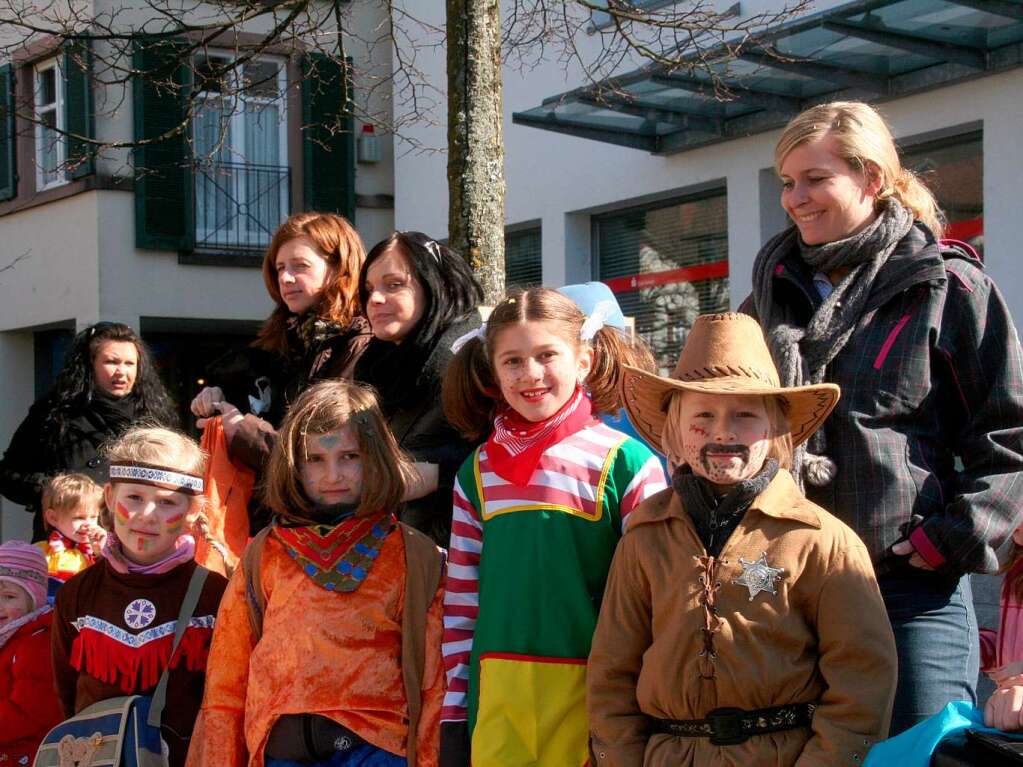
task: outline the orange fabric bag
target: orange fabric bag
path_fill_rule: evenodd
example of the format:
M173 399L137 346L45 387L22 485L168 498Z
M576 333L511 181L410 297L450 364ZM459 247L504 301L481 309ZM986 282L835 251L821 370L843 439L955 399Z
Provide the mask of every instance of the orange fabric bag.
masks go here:
M201 536L196 536L196 561L209 569L229 577L241 557L249 538L248 504L254 490L256 475L251 469L231 462L223 429L222 418L218 416L209 420L202 435L201 447L209 455L205 478L205 494L208 500L206 512L210 534L226 546L226 557L222 555Z

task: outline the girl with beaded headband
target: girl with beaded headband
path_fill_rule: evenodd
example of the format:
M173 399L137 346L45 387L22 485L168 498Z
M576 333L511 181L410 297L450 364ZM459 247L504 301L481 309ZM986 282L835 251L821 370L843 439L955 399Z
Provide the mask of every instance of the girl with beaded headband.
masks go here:
M164 711L161 729L172 767L184 765L190 737L199 708L215 618L227 580L216 573L208 573L193 615L173 656L171 652L178 616L197 564L194 560L195 540L188 532L202 515L205 455L193 439L164 428L133 428L106 448L110 479L104 488L104 500L114 521L103 547L103 557L94 565L72 577L57 593L53 634L54 675L65 716L72 716L93 703L122 695L152 695L165 668L169 667L167 697L175 703Z
M491 434L464 462L456 478L445 609L444 656L449 685L442 718L442 764L491 766L583 764L587 759L587 720L585 708L585 663L612 554L633 507L666 486L661 465L647 447L601 423L595 414L617 412L621 404L616 384L624 363L653 369L650 351L617 329L603 325L602 310L587 318L573 301L555 290L532 288L512 295L495 307L482 334L464 339L444 379L444 407L450 421L473 440Z
M284 420L268 466L266 499L276 518L252 541L226 592L214 638L204 700L188 767L326 765L331 767L436 765L444 683L441 654L442 619L441 554L428 537L396 521L396 513L414 476L411 462L397 446L371 389L339 380L314 385L298 398Z

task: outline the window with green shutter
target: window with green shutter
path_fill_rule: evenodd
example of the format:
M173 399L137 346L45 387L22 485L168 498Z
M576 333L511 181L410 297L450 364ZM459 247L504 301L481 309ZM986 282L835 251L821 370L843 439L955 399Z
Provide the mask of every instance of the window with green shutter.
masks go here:
M95 137L92 67L92 51L87 41L71 43L65 50L63 57L64 92L66 101L65 114L65 129L67 133L67 174L73 179L78 179L94 173L94 145L88 140Z
M187 251L192 249L194 240L192 171L187 110L189 71L187 44L181 41L140 38L134 44L133 67L137 73L132 79L135 142L143 142L134 149L136 247L148 249Z
M303 165L304 173L304 203L306 210L339 213L354 223L355 211L355 145L351 98L351 59L347 60L346 65L324 54L312 53L303 61L302 118Z
M695 319L700 313L728 311L727 195L721 191L706 195L614 212L594 218L593 242L598 279L608 284L615 293L624 313L635 318L637 332L650 346L663 374L673 370L682 346Z
M0 200L12 199L17 193L17 169L16 165L14 99L15 75L13 64L0 65Z
M541 254L542 232L540 227L506 233L505 238L505 284L507 290L542 285L542 269Z

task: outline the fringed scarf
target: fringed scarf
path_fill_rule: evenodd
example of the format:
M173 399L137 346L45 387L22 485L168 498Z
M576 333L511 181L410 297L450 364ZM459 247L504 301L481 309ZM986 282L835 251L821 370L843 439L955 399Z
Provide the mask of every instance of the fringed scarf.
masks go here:
M803 244L796 227L791 227L770 240L756 257L753 270L753 295L755 311L763 328L784 387L822 383L828 364L841 352L859 323L877 276L914 223L912 213L895 200L889 197L877 218L861 231L845 239L813 246ZM849 270L815 312L805 328L798 326L789 308L775 301L773 286L777 267L797 248L801 258L814 271L828 273L844 268ZM821 428L811 438L807 447L798 447L793 457L793 475L802 489L804 479L814 485L828 485L835 473L834 463L826 457L825 432Z
M487 455L491 465L499 476L515 485L526 486L539 463L544 452L551 446L595 422L590 401L581 387L577 387L572 397L552 417L540 422L532 422L525 419L510 407L496 417L492 434L486 442Z

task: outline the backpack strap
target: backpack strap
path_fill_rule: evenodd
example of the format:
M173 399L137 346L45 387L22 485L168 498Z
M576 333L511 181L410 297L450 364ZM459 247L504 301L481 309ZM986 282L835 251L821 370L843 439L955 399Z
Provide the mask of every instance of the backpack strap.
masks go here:
M147 722L150 727L159 728L161 724L162 713L166 703L167 690L171 663L183 637L193 616L202 592L209 570L201 566L197 565L192 575L177 618L173 642L167 664L162 674L152 697Z
M266 598L262 588L260 576L261 572L261 558L266 539L273 527L269 525L258 532L248 544L245 549L240 563L245 581L245 592L250 626L255 640L258 641L262 634L263 622L266 603Z
M401 666L408 711L407 764L412 767L416 766L417 734L422 706L422 689L426 658L426 637L427 613L440 584L443 567L443 556L431 539L420 531L399 522L405 549L406 576L405 595L402 618L402 645Z

